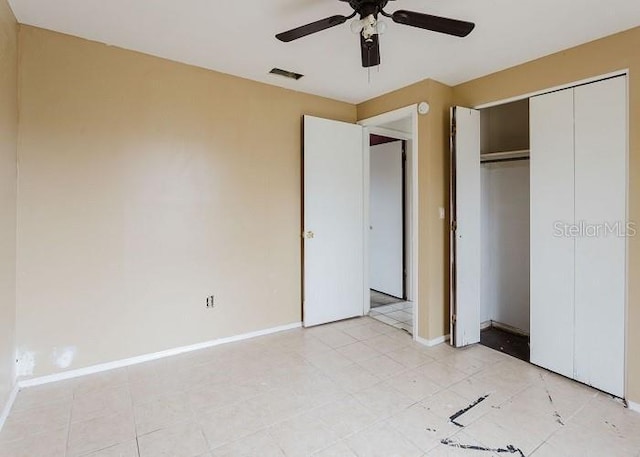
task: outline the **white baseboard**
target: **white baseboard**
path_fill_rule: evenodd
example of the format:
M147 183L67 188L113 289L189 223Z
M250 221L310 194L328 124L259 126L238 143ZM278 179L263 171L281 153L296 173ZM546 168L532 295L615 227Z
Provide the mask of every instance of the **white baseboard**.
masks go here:
M629 409L636 412L640 413L640 404L629 401L627 403Z
M1 431L10 413L17 396L20 389L17 383L10 393L6 403L3 408L0 414L0 431Z
M62 372L51 375L22 380L18 382L18 387L21 388L31 387L79 377L134 365L159 359L230 343L245 340L289 330L300 328L303 324L299 323L290 324L238 335L195 344L171 349L163 351L96 365L84 368Z
M416 336L415 339L417 342L425 346L430 347L436 346L440 344L444 343L450 339L450 335L446 335L430 340L429 340Z
M529 332L523 330L513 326L496 321L491 321L491 326L517 335L528 336L526 337L530 336Z

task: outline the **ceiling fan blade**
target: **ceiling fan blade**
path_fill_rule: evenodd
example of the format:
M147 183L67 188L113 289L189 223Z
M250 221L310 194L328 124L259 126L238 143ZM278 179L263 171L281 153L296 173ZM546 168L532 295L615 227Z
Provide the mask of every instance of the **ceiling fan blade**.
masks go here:
M467 37L475 27L474 23L452 19L404 10L399 10L392 14L392 20L397 23L456 36L461 37Z
M340 15L336 15L290 30L276 35L277 39L284 42L289 42L324 30L344 23L350 18Z
M362 34L360 34L361 42L362 66L365 68L372 67L376 66L380 64L380 55L379 38L377 34L373 35L370 42L367 42L364 38Z

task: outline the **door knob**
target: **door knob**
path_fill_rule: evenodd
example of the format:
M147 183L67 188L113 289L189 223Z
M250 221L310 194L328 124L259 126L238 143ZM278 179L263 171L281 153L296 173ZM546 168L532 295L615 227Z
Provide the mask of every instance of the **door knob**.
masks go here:
M305 231L303 234L303 238L306 239L312 239L316 236L315 235L313 231Z

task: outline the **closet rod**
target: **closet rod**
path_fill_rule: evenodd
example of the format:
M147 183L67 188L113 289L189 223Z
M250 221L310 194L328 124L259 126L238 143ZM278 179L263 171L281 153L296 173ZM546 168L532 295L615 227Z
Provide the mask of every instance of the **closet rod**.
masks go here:
M491 159L481 160L481 164L495 163L506 162L527 161L531 158L528 157L516 157L512 158L496 159Z
M524 150L520 150L488 153L481 154L481 163L491 163L511 161L528 160L531 152L527 149Z

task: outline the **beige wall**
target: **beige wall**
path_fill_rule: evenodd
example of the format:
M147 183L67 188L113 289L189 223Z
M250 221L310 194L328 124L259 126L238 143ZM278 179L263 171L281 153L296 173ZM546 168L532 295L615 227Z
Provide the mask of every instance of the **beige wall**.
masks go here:
M17 103L18 99L17 88L17 50L18 27L6 0L0 0L0 413L4 406L9 393L13 387L15 359L15 280L16 224L16 161L18 112Z
M35 28L20 27L21 58L21 123L19 143L20 174L18 208L18 341L20 354L34 355L36 376L301 321L301 115L308 114L352 122L356 120L356 106L265 85ZM205 309L205 296L216 295L217 307Z
M448 218L441 220L439 216L439 208L444 207L448 214L449 206L449 148L448 144L449 108L452 103L452 89L433 80L426 80L403 89L382 96L358 105L358 119L361 120L423 101L428 101L431 107L430 114L419 117L418 136L419 145L418 160L419 202L418 231L419 259L418 297L419 309L418 336L427 339L433 339L448 333L449 244Z
M640 223L640 27L586 44L454 87L454 100L458 105L474 106L511 97L529 93L623 69L629 69L630 108L629 193L630 219ZM631 400L640 404L640 358L637 353L640 343L640 333L636 330L640 327L640 240L637 236L629 241L628 305L627 396Z

